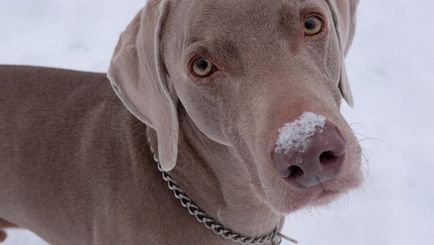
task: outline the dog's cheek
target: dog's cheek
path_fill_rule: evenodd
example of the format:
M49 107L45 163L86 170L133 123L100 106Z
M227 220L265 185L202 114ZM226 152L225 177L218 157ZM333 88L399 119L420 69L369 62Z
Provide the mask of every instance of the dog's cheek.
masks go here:
M198 129L206 136L213 141L225 145L229 143L223 126L224 122L222 116L224 112L222 106L218 103L218 99L210 88L203 86L198 86L190 84L187 82L182 81L174 84L175 89L180 102L187 115Z

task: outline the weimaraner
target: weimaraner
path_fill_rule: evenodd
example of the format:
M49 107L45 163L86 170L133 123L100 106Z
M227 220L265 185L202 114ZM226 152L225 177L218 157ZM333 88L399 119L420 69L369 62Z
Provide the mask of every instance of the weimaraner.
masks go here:
M34 67L0 66L0 229L14 226L28 228L52 244L278 244L282 237L280 233L285 214L307 207L325 204L361 183L360 147L351 129L339 112L342 97L352 105L352 97L343 61L354 36L355 12L359 0L286 0L278 1L256 0L152 0L137 15L122 34L113 56L108 74L92 73ZM157 166L165 173L163 178Z

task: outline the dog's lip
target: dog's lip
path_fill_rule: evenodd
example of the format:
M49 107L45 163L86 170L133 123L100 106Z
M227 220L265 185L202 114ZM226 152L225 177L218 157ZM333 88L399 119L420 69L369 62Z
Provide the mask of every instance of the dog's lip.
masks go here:
M326 197L334 195L339 195L341 192L338 190L323 189L320 195L320 198L325 197Z
M333 198L340 195L344 190L337 189L333 189L329 187L329 183L327 182L321 184L317 186L310 187L305 189L300 189L298 190L300 195L306 196L310 196L312 201L314 202L319 201L323 199Z
M323 205L328 203L335 199L339 196L341 195L341 191L335 190L333 190L323 189L320 193L314 200L313 204L316 205Z

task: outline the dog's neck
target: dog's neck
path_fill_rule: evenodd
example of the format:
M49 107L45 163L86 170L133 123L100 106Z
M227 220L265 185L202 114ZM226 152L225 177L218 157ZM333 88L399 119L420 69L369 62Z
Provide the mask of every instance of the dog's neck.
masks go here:
M251 184L247 173L241 170L240 163L228 147L214 142L201 133L194 124L189 117L184 117L180 122L179 154L176 167L169 173L178 184L190 197L197 204L210 216L222 224L227 228L231 229L235 232L248 236L258 236L267 234L277 227L279 230L283 224L283 216L272 211L271 208L261 201ZM151 132L153 136L150 143L156 150L156 141L155 134ZM189 215L186 210L184 215Z

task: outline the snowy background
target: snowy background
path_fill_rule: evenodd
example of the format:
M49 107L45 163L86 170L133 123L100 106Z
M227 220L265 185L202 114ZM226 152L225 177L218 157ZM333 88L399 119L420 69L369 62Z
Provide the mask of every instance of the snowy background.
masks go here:
M364 166L366 181L362 188L344 197L328 207L300 212L289 216L284 231L299 240L302 245L434 245L434 131L434 55L434 1L430 0L362 0L359 11L358 33L347 63L356 102L354 110L344 106L343 112L357 133L364 148L367 161ZM106 71L115 44L121 32L145 1L121 0L0 0L0 64L25 64L60 67L92 71ZM28 232L12 231L6 245L34 245L47 244Z

